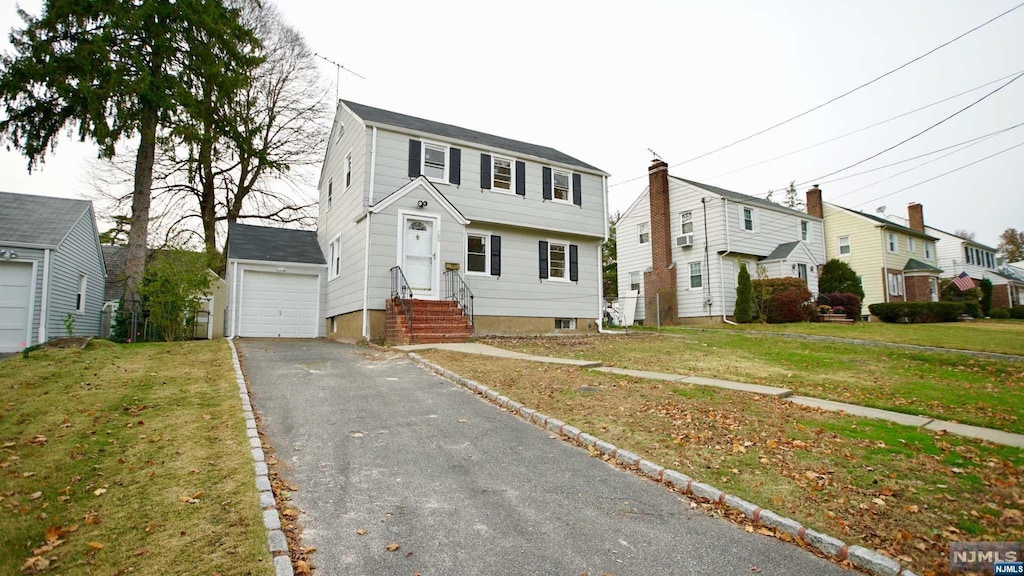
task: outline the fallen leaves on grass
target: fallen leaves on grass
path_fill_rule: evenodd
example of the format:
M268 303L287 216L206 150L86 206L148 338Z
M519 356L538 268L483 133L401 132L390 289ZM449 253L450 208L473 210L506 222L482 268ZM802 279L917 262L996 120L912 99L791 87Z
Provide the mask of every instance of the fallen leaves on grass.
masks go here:
M101 496L107 492L107 488L97 488L93 493L93 495L98 497Z
M29 558L25 561L21 568L21 572L24 574L36 574L48 568L50 563L47 559L37 555Z

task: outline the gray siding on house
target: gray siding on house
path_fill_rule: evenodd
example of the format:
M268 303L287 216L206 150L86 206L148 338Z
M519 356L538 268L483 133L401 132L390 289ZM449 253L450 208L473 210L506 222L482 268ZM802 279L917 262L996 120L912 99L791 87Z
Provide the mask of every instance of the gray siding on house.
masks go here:
M458 147L461 151L461 184L457 186L442 182L434 182L437 187L460 211L468 220L476 222L501 223L600 236L604 236L604 189L603 178L596 174L575 170L581 177L582 201L580 206L543 199L542 186L542 168L546 166L563 167L498 152L483 150L458 143L426 139L437 143ZM415 136L379 129L377 137L376 164L373 195L374 202L378 202L409 182L409 139L422 140ZM496 155L525 162L526 196L481 189L481 153Z
M100 319L104 298L105 272L101 257L94 217L90 208L72 228L57 249L52 253L48 294L48 319L46 327L47 340L66 335L64 320L67 313L73 313L75 320L74 332L78 336L98 336L100 331ZM76 304L80 279L83 275L86 280L86 292L82 314L76 313Z

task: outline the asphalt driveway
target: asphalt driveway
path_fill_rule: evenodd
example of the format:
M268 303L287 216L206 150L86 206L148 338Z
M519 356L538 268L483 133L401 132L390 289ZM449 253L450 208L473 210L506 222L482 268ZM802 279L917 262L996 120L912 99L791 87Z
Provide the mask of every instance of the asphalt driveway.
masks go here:
M481 400L468 391L427 372L400 355L317 340L245 340L237 340L251 384L252 403L263 419L264 431L284 465L284 477L300 488L292 500L303 510L304 544L318 548L313 558L322 575L390 575L555 575L744 574L825 576L850 573L791 544L744 531L741 527L690 508L689 501L653 482L616 469L540 429ZM395 552L385 550L393 542L401 546Z

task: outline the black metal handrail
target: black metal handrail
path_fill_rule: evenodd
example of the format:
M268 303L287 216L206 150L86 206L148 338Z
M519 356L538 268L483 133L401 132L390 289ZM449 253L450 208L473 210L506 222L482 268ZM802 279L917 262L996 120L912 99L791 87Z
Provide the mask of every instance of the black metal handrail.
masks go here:
M445 286L444 298L448 300L454 300L469 319L471 326L474 321L473 314L473 301L474 297L471 290L457 270L447 270L444 272Z
M412 313L411 308L407 302L413 298L413 292L408 283L400 266L395 266L390 269L391 275L391 298L397 306L401 307L411 329L412 324Z

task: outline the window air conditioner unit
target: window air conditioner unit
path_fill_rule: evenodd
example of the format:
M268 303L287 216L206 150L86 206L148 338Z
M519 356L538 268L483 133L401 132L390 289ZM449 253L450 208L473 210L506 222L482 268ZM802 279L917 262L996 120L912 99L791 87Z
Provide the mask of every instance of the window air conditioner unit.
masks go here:
M684 234L676 238L676 245L680 247L689 247L693 245L693 233L689 234Z

